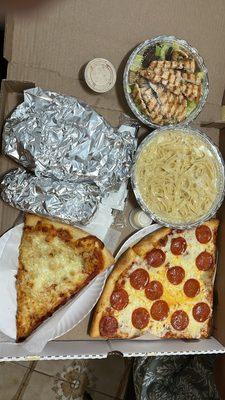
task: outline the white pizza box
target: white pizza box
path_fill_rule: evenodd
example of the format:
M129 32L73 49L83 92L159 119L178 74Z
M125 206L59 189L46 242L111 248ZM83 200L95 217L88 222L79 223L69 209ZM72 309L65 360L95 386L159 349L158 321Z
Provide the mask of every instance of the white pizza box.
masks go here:
M223 204L219 215L221 222L218 241L219 251L219 258L216 282L215 285L215 298L213 334L209 339L199 340L184 340L158 339L150 335L146 335L137 339L131 340L104 340L92 339L87 335L90 318L90 314L78 325L64 335L48 343L42 352L38 354L32 354L28 352L19 344L17 344L0 334L0 361L52 359L97 358L104 358L111 354L117 354L126 357L149 355L198 354L225 353L225 321L223 317L225 306L225 281L223 264L225 259L225 249L222 245L224 228L225 212L225 205ZM2 124L6 117L23 99L23 90L34 85L34 83L13 81L6 80L2 82L2 89L1 93L2 97L0 118ZM21 223L21 213L9 206L1 202L2 224L2 233L16 224ZM125 226L121 231L121 245L134 232L134 228L129 224L128 219L130 211L137 206L135 199L131 190L125 210ZM13 161L1 156L0 161L1 173L16 165ZM222 152L225 147L224 136L222 130L220 133L220 148ZM218 139L218 134L215 130L212 135L214 140Z
M192 45L197 48L204 59L209 71L210 90L206 105L192 126L199 127L200 122L209 123L204 129L218 144L220 128L220 150L225 153L225 131L221 123L221 104L224 88L225 52L223 52L223 38L225 34L225 0L217 0L216 4L210 0L204 2L172 0L143 0L139 3L135 0L88 0L84 1L65 0L46 2L45 6L26 15L10 16L6 18L6 29L4 55L8 62L7 80L2 84L1 122L22 99L24 89L36 85L80 98L90 104L113 125L117 125L120 112L130 113L124 97L122 86L122 74L129 53L139 43L149 38L163 34L173 35L185 39ZM215 307L213 335L210 339L197 341L171 340L147 340L146 336L136 340L120 340L108 341L91 339L87 334L89 317L84 320L75 328L62 337L49 343L41 354L26 355L18 345L0 339L0 360L75 358L101 358L115 352L124 356L164 354L225 353L225 274L224 270L225 258L225 247L222 242L225 235L225 206L223 205L220 215L221 222L219 236L219 262L215 290L216 303ZM113 63L117 71L117 82L112 90L103 94L96 94L87 88L83 78L84 66L94 57L106 58ZM0 202L0 227L2 234L14 225L18 215L18 211ZM0 173L5 172L16 165L10 158L0 157ZM132 233L132 227L128 223L121 233L121 241ZM126 210L126 217L136 204L131 194ZM141 133L145 133L147 129L143 128Z

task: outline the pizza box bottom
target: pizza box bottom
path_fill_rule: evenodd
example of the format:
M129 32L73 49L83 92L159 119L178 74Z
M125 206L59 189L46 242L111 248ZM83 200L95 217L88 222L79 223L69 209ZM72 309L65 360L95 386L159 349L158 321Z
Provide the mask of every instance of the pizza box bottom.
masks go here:
M104 358L111 354L116 354L126 357L150 355L204 354L219 353L225 353L225 267L225 247L223 241L225 234L225 203L223 203L218 215L220 221L220 225L218 239L218 265L214 291L215 295L214 309L213 330L212 335L209 339L197 340L182 340L160 339L149 337L146 335L137 339L129 340L107 340L91 339L87 334L90 318L90 314L78 325L64 335L48 343L44 349L40 354L34 354L26 353L24 349L21 345L0 336L0 361L52 359L99 358ZM2 124L6 117L19 103L23 101L23 90L35 85L29 82L7 81L2 81L2 99L0 120ZM120 244L122 243L134 232L134 228L129 224L129 215L132 209L137 207L137 204L131 190L126 206L125 212L118 224L116 228L121 230ZM1 203L3 220L2 223L2 234L13 226L18 215L18 211ZM0 160L2 173L15 166L12 161L1 156ZM220 130L219 143L220 149L225 159L225 137ZM211 136L210 128L207 132L215 142L215 130ZM114 250L118 250L118 243L115 243Z

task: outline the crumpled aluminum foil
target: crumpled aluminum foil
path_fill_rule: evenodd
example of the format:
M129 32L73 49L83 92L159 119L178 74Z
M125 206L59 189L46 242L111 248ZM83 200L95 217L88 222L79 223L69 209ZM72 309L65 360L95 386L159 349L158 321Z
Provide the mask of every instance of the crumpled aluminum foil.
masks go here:
M86 104L70 96L65 96L52 92L37 88L28 89L24 93L24 102L17 107L6 123L3 132L3 152L13 158L25 167L34 172L36 176L42 176L60 179L75 182L91 181L103 189L115 189L128 177L135 146L135 128L131 131L127 129L120 133L109 125L99 114Z
M88 105L72 97L50 92L37 87L24 91L24 102L18 106L5 123L3 134L3 152L14 159L30 172L19 170L8 172L1 183L1 197L8 203L22 210L58 218L71 223L78 222L87 223L94 214L101 198L113 190L117 190L123 182L127 180L130 175L132 161L136 146L136 134L138 126L132 122L126 122L117 129L112 127L95 111Z
M79 183L74 187L74 183L55 180L51 178L42 178L34 176L21 169L13 170L6 174L1 183L1 195L2 199L11 205L24 211L29 211L38 214L55 218L59 218L66 222L74 223L79 222L85 225L91 218L97 209L100 197L99 188L95 185Z

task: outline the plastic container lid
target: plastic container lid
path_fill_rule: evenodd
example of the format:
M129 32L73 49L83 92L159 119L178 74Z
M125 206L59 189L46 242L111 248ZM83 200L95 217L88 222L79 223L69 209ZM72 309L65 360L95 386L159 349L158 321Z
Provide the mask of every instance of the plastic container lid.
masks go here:
M116 71L112 63L105 59L101 58L95 58L86 65L84 74L85 80L88 86L94 91L99 93L103 93L109 91L115 85L116 79Z
M135 209L131 211L129 217L129 221L132 227L136 228L142 228L151 225L152 221L152 220L148 214L147 215L144 211L137 209Z

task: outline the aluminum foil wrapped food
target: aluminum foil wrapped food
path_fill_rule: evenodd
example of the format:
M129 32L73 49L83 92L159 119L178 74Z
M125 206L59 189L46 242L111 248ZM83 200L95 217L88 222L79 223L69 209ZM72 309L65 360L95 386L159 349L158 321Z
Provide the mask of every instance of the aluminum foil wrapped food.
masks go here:
M1 184L3 189L1 195L3 200L10 203L13 206L19 208L24 211L30 211L39 214L57 218L61 217L64 221L73 222L79 221L84 224L88 222L90 218L95 212L97 208L99 200L99 191L96 185L78 183L75 188L73 183L69 182L54 180L51 178L43 178L34 176L21 169L13 170L6 174Z
M4 153L19 162L27 171L20 169L7 173L1 183L1 195L4 201L22 210L55 217L72 223L76 222L87 223L95 212L101 199L111 191L118 190L122 183L128 179L136 146L136 139L137 125L126 121L117 130L109 125L103 117L86 104L72 97L50 92L37 87L24 91L24 102L18 106L5 123L3 134L3 149Z

